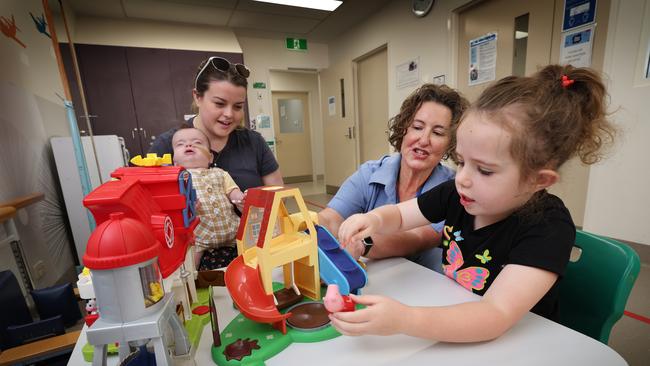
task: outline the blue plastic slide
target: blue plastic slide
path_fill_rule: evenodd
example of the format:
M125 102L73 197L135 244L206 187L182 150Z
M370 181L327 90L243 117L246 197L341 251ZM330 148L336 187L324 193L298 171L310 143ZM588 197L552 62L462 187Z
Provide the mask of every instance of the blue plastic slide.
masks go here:
M367 276L365 271L347 251L341 248L337 240L328 230L323 227L316 225L319 256L319 267L321 279L327 284L334 284L338 285L341 295L347 295L350 293L359 294L360 289L366 285L367 281Z

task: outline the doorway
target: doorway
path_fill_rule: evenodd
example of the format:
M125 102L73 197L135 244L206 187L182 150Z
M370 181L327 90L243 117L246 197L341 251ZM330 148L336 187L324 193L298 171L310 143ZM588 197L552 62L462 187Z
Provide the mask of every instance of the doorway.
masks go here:
M388 130L388 106L387 49L385 46L356 61L356 76L357 86L356 91L358 107L359 150L360 162L365 162L369 160L376 160L389 152L389 145L387 136Z
M312 163L309 102L308 92L272 92L273 116L277 158L285 183L291 183L313 181L313 170Z

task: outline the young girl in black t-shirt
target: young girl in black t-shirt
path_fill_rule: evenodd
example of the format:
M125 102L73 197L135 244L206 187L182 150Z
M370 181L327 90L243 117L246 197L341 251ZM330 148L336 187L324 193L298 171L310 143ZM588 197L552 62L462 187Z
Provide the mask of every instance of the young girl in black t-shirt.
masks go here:
M395 205L383 206L366 214L352 216L340 226L339 237L343 245L358 245L359 241L375 233L386 234L444 220L446 224L443 234L443 267L445 274L467 289L484 296L481 301L441 307L412 307L378 295L352 296L355 302L366 305L364 310L331 314L332 324L344 335L401 333L440 341L461 342L483 341L499 337L530 310L553 320L558 318L558 282L564 272L575 238L575 227L568 211L560 199L545 190L559 180L558 168L575 154L587 165L599 160L601 147L612 140L615 129L606 118L606 91L599 75L590 69L554 65L546 67L531 77L506 77L485 90L457 127L454 159L459 167L455 180L444 183L415 199Z

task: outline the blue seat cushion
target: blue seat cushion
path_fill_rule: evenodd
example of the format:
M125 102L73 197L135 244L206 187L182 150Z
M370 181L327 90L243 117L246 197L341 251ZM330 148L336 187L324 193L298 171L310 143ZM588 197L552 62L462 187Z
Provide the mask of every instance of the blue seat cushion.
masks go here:
M43 289L33 290L32 295L34 301L38 312L41 319L46 319L62 314L64 326L68 327L74 325L82 316L77 300L74 294L72 286L69 282L65 284L54 286Z
M31 323L32 319L23 294L21 290L18 282L14 274L9 270L0 271L0 302L2 309L0 312L0 351L10 347L10 343L8 340L7 327Z

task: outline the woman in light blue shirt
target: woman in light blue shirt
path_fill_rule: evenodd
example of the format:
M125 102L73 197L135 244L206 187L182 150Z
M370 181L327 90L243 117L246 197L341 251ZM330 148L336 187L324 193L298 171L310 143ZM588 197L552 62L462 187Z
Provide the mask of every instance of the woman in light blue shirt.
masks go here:
M341 223L352 214L365 213L377 207L409 200L445 181L454 178L454 171L440 163L441 159L446 159L455 146L455 140L453 132L468 104L467 100L454 90L444 85L425 84L413 92L403 103L398 114L389 121L389 143L399 152L362 164L357 171L345 181L327 207L319 213L319 222L336 236ZM356 258L362 255L372 258L403 256L432 269L440 271L441 262L440 251L431 249L438 246L443 223L436 223L407 231L389 235L377 235L346 249Z

